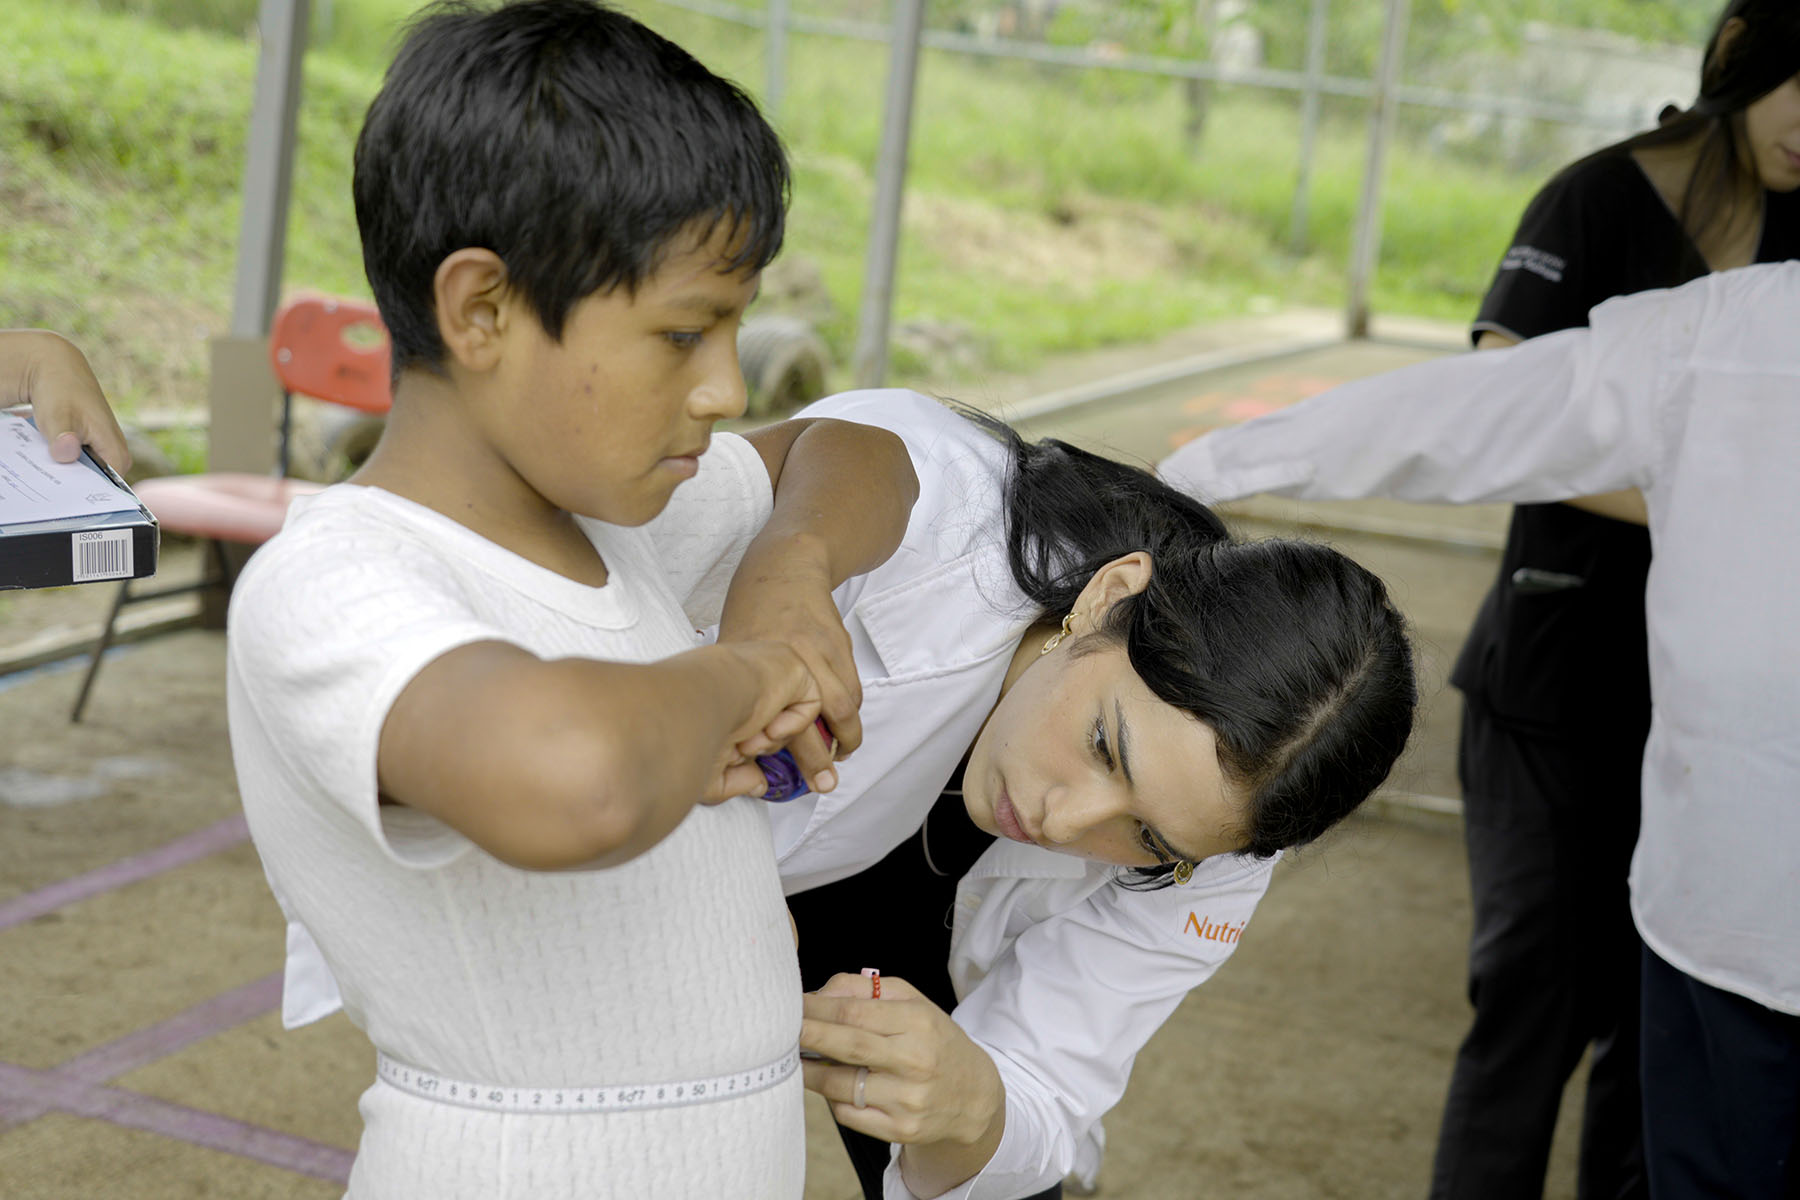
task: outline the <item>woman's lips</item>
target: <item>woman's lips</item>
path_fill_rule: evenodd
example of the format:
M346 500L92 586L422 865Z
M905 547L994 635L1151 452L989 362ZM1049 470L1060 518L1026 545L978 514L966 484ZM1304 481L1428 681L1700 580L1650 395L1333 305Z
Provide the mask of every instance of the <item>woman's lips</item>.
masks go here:
M1027 844L1035 844L1034 840L1027 834L1003 786L994 809L995 821L1001 833L1010 839Z

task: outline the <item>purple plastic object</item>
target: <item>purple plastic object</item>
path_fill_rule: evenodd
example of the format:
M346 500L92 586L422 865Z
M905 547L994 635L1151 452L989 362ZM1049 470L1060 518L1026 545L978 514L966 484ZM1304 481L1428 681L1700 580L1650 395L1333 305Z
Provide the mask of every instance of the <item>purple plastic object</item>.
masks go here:
M808 793L810 789L790 752L784 749L772 755L760 756L756 759L768 782L768 788L762 799L773 802L784 802Z
M783 749L771 755L758 756L756 761L768 782L768 788L762 799L773 802L784 802L809 793L810 788L789 750ZM823 720L819 719L815 723L822 737L830 744L831 736Z

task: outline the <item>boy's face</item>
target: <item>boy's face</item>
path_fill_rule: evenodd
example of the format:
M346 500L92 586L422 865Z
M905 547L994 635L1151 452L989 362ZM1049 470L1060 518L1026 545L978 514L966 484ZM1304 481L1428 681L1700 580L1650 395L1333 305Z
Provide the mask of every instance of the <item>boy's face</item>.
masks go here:
M519 350L507 349L510 402L495 414L501 426L490 432L515 470L556 508L622 525L640 525L660 514L678 485L695 475L715 422L742 415L747 398L736 346L738 326L757 289L760 274L750 269L720 273L731 248L728 233L720 232L706 242L683 241L634 292L621 288L587 297L569 313L560 343L551 339L534 318L515 323L506 336Z

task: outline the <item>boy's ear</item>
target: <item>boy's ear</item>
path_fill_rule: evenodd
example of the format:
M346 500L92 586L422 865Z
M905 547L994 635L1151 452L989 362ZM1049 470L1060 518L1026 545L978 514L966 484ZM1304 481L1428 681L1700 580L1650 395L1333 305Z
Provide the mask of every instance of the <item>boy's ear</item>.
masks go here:
M463 248L452 253L441 262L434 276L434 304L439 333L450 359L467 370L486 371L497 363L512 301L505 264L495 252L480 248Z

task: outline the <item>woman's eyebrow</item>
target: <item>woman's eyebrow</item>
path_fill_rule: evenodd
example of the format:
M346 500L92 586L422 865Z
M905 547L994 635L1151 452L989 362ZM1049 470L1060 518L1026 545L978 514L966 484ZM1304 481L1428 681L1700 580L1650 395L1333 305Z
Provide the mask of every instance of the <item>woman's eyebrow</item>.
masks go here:
M1121 702L1115 696L1116 734L1115 738L1120 766L1128 783L1134 783L1129 754L1129 732Z

